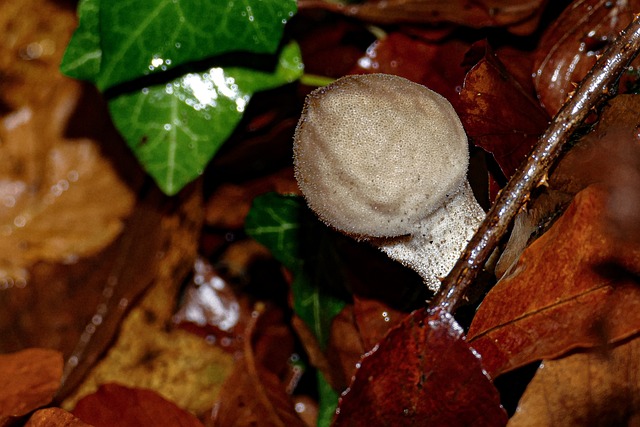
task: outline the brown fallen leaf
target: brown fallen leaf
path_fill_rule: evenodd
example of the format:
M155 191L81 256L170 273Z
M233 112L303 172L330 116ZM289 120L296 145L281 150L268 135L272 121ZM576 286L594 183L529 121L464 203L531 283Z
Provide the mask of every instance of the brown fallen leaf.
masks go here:
M640 426L640 339L635 338L613 346L572 354L556 360L547 360L543 361L521 399L514 415L508 423L508 427L561 426Z
M466 75L457 105L457 110L472 143L492 154L506 178L510 178L536 142L539 135L546 129L549 118L527 87L527 82L520 83L513 76L486 42L475 44L474 49L483 53L481 58Z
M202 416L210 409L212 401L217 397L224 382L233 368L234 356L221 346L213 345L202 337L176 327L173 317L179 296L181 281L175 278L184 274L173 269L182 270L186 266L184 256L193 250L188 240L175 241L169 256L144 298L133 307L121 324L119 334L104 356L88 373L71 395L61 403L65 409L72 409L79 399L96 391L102 384L115 383L134 388L150 389L192 413Z
M221 427L244 425L249 426L280 426L305 427L304 423L295 411L292 398L287 392L289 386L286 382L289 361L293 350L293 338L289 329L282 321L281 314L278 309L258 303L245 334L245 344L243 356L236 362L235 368L224 384L213 409L211 417L207 425Z
M51 402L61 384L63 361L61 353L55 350L32 348L9 354L0 355L0 376L2 383L0 390L0 425L7 425L11 419L19 417Z
M591 0L577 0L572 2L554 22L546 29L537 49L534 71L535 75L534 80L540 101L550 116L554 116L581 80L595 63L597 58L614 38L630 23L634 13L639 10L640 4L637 0L623 1ZM636 67L640 62L636 59L633 63Z
M47 408L36 411L29 419L25 425L25 427L93 427L89 424L88 424L76 417L72 414L60 408Z
M448 1L436 0L395 0L385 1L375 0L356 4L331 2L322 0L303 0L299 2L300 9L320 8L339 13L366 21L381 24L416 23L453 23L475 28L490 27L506 27L516 34L529 34L535 30L544 4L544 0L529 0L525 1L511 0L485 0L479 1L457 0Z
M640 330L640 289L634 276L640 269L640 245L622 242L609 232L603 219L606 215L609 194L603 186L593 185L579 193L562 217L543 235L525 250L513 270L490 291L477 311L468 333L469 343L482 355L484 368L493 376L539 359L556 357L575 348L599 346L626 338Z
M393 32L374 42L367 50L365 55L358 60L358 67L352 70L352 74L369 73L381 73L398 75L426 86L442 95L455 105L458 99L458 91L463 81L466 70L462 65L466 53L469 48L469 43L456 39L441 41L430 41L410 36L400 32Z
M563 156L548 179L548 185L529 202L526 210L519 213L516 219L509 243L503 252L496 268L497 277L501 277L507 269L515 263L529 241L539 236L565 210L576 194L591 184L599 183L606 185L610 194L606 219L611 232L616 234L619 239L640 242L640 222L637 217L640 210L640 146L637 142L636 124L640 122L640 96L623 94L613 98L600 114L600 118L594 129L575 143L571 150Z
M448 313L420 309L405 318L399 326L391 330L384 340L363 358L350 387L341 397L337 414L333 426L413 426L417 425L478 426L504 426L508 418L500 404L498 393L482 368L480 358L469 347L464 338L462 329Z
M133 427L153 426L182 427L202 427L202 423L193 415L150 390L125 387L117 384L105 384L99 388L97 392L86 397L79 401L76 407L71 413L79 419L96 427L110 427L114 426Z
M82 93L82 85L70 80L61 80L49 87L48 94L40 103L26 104L0 120L0 156L3 160L0 170L0 279L0 286L5 288L17 283L24 286L29 278L28 269L38 261L72 263L80 258L94 255L113 241L123 229L125 218L131 214L135 201L135 194L123 180L109 159L102 154L99 144L87 138L66 138L65 127L76 108Z

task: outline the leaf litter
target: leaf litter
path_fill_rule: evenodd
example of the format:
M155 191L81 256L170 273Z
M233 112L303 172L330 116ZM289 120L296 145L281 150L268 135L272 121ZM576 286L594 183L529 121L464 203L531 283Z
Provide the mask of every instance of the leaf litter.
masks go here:
M139 387L154 389L154 410L187 409L207 425L226 425L241 420L267 425L331 423L338 393L352 387L343 397L337 424L356 425L387 420L394 425L425 422L432 415L453 425L468 416L496 426L507 421L489 377L514 367L545 357L544 366L559 366L550 380L543 368L525 393L519 412L540 415L540 420L580 420L573 412L593 407L596 419L611 420L632 406L602 404L614 390L632 390L631 382L603 373L615 370L602 365L601 401L574 399L578 408L569 415L556 405L540 411L534 402L549 391L549 380L562 385L569 378L586 379L587 365L617 358L615 351L634 342L634 321L619 321L633 311L636 268L632 247L639 241L636 214L638 166L634 148L612 153L606 137L633 142L636 125L632 95L607 117L593 135L602 148L593 150L585 141L577 144L549 179L551 190L537 189L529 203L528 224L498 286L486 297L476 316L460 314L461 325L471 324L471 350L455 321L437 312L406 314L430 297L411 274L382 260L363 243L348 245L339 239L329 239L328 251L345 265L342 278L336 280L336 265L311 257L307 269L318 274L316 297L328 289L343 302L329 307L330 319L303 320L291 312L308 310L300 305L299 254L275 254L291 271L281 271L265 249L247 241L243 228L250 198L264 191L293 191L288 173L263 178L287 166L287 141L307 87L301 85L294 91L282 88L255 98L257 104L223 150L204 180L208 226L200 230L203 208L198 184L171 201L150 190L129 156L108 146L123 142L104 123L104 109L86 108L93 95L74 88L80 106L58 133L68 140L69 132L85 136L98 162L103 162L130 199L121 210L96 207L95 220L105 213L121 212L110 218L116 228L97 228L87 221L78 221L97 237L79 241L72 251L41 249L61 243L49 238L32 259L17 257L30 277L22 291L15 285L2 293L2 352L39 345L57 348L79 365L65 381L61 396L71 396L64 405L70 410L81 397L103 390L86 401L90 410L109 382L130 380L130 400L107 403L137 417L144 411ZM406 5L390 2L383 18L375 1L338 12L356 15L361 21L344 20L338 14L319 16L311 8L338 10L332 5L301 1L307 32L292 25L292 35L299 38L308 69L333 78L351 72L390 71L442 89L462 114L472 118L478 93L492 97L468 129L474 143L488 150L507 177L517 166L529 148L531 135L544 129L546 117L537 106L536 95L545 107L563 101L580 74L571 74L557 93L548 87L552 69L543 69L532 79L526 67L543 57L554 67L575 52L577 34L593 25L595 15L577 23L562 15L544 19L541 24L559 23L538 42L535 33L524 46L507 34L532 34L543 12L540 3L531 2L526 13L513 21L508 8L484 21L489 2L480 3L459 15L460 2L447 3L436 21L447 23L431 32L416 21L406 26ZM541 258L537 274L549 270L552 279L531 275L555 292L570 291L577 281L566 277L566 286L558 286L557 274L567 269L555 252L563 247L580 247L589 262L576 263L576 271L606 285L601 297L583 301L586 307L602 307L584 330L575 325L587 311L573 304L558 323L572 328L561 341L543 321L534 322L529 331L541 331L540 348L512 350L522 344L524 323L510 314L489 316L510 338L508 355L482 347L474 331L488 307L517 308L519 300L545 301L528 289L495 297L503 282L525 280L523 264L533 254ZM30 101L33 118L54 105L68 83L42 84L44 75L63 81L55 72L42 73L42 62L54 64L48 38L38 39L37 25L25 18L25 32L11 49L21 61L2 59L2 118L20 122ZM200 301L186 299L181 307L199 307L207 323L196 328L175 315L184 281L196 259L196 251L207 254L210 274L225 283L227 307L235 301L243 307L236 328L221 334L219 318ZM62 17L52 32L67 40L75 22L70 7L31 1ZM578 1L571 7L588 7L612 20L626 15L625 5ZM505 28L506 38L471 47L488 23ZM61 423L82 422L67 412L53 408L34 413L31 425L48 416ZM604 246L580 243L590 235L570 230L577 226L596 227L596 236L606 236ZM293 238L286 245L308 255L316 240ZM555 386L558 403L594 385L582 383L570 391ZM105 289L113 290L100 326L87 335L103 306ZM370 32L366 21L380 24L380 19L395 19L398 24ZM92 114L101 115L93 132L78 122ZM64 155L71 160L83 152L77 142ZM372 396L374 408L359 404L355 395ZM501 111L511 113L510 126L491 115ZM70 210L83 220L93 213L72 205ZM6 2L3 17L18 13L19 6ZM439 326L426 330L415 326L426 318ZM303 407L319 409L319 413L303 421ZM615 369L637 370L631 362L620 361ZM444 406L450 386L458 399ZM538 321L547 308L528 310ZM576 345L594 347L593 353L576 352ZM401 370L416 381L403 381L393 369ZM218 348L222 339L232 338L233 346ZM274 106L270 96L283 96L286 101ZM475 181L487 180L490 163ZM465 375L473 387L457 388ZM426 400L419 385L433 387ZM558 40L561 33L570 34L571 44ZM21 186L4 189L20 197ZM633 87L633 73L627 74L624 84ZM461 32L461 21L477 29ZM577 69L590 60L588 48ZM190 282L188 289L202 288L202 283ZM606 44L598 30L594 41ZM579 192L568 213L561 214ZM500 136L518 129L508 140ZM434 21L423 14L420 23ZM361 379L349 384L352 374ZM532 109L505 108L526 105ZM434 375L422 381L425 371ZM36 142L40 134L29 131ZM16 30L3 24L9 34ZM215 402L214 417L208 415Z

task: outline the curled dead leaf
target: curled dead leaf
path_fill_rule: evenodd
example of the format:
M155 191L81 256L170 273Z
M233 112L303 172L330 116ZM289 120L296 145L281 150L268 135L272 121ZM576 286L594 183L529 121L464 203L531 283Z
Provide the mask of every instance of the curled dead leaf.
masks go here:
M620 1L596 0L580 0L572 2L545 32L538 46L534 70L535 75L534 80L539 99L549 115L553 117L596 61L597 56L601 54L612 40L629 24L640 6L638 0ZM640 62L636 60L633 64L637 66Z

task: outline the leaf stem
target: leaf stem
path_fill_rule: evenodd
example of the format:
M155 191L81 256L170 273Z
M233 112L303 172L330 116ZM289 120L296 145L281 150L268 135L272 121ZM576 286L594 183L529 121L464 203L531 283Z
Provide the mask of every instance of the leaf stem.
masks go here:
M599 59L580 84L571 98L566 101L532 151L525 162L512 177L501 193L451 271L443 281L442 287L431 302L431 307L441 307L445 312L453 313L481 270L491 253L505 234L512 220L528 200L533 189L546 183L548 172L572 134L592 110L615 93L615 85L622 72L640 51L640 15L635 15L633 20Z

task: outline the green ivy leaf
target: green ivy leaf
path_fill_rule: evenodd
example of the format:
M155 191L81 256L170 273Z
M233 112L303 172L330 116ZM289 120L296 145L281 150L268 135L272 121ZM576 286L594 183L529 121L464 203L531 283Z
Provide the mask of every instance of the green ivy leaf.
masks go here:
M262 0L250 3L240 0L185 1L179 0L137 0L101 2L97 0L83 0L79 6L80 24L70 43L71 49L65 56L62 67L71 76L91 80L103 91L118 84L133 80L152 73L165 71L180 65L231 52L274 53L277 49L286 23L296 11L296 2L292 0ZM99 64L99 71L94 70Z
M319 427L329 427L334 417L339 400L339 395L326 380L321 372L318 371L317 376L319 401L318 416L316 425Z
M298 44L291 43L282 49L276 69L271 72L251 68L229 67L213 67L204 72L186 74L170 82L144 88L109 99L109 109L114 123L148 173L152 176L165 193L171 195L176 193L186 184L197 177L240 121L246 105L254 92L280 86L295 80L303 73Z
M78 7L79 25L70 41L64 54L60 68L61 72L71 77L82 80L95 81L100 71L102 52L100 44L99 0L80 0Z
M269 193L255 198L245 222L245 230L252 237L270 249L275 258L292 271L294 278L292 289L294 300L294 311L314 333L321 347L325 348L328 342L331 321L345 306L345 300L336 294L328 285L342 284L344 280L341 273L343 267L333 245L335 235L311 213L302 198L294 196L285 196L274 193Z
M114 123L143 166L167 194L172 195L198 176L239 122L246 105L254 92L272 88L294 81L303 74L299 47L292 43L284 47L277 56L260 54L277 54L284 25L296 10L295 0L259 0L250 4L244 1L228 0L205 0L184 2L180 0L138 0L103 2L99 0L80 0L78 5L79 25L68 46L60 70L71 77L92 81L103 91L121 83L132 82L127 93L116 95L109 100L109 107ZM180 65L185 69L197 71L175 78L178 70L173 70L173 76L154 80L157 84L145 87L151 81L140 78L158 71L166 71ZM226 60L226 66L195 70L193 62L216 56L218 65ZM265 68L263 62L277 59L277 65ZM218 55L233 52L236 56L223 58Z

